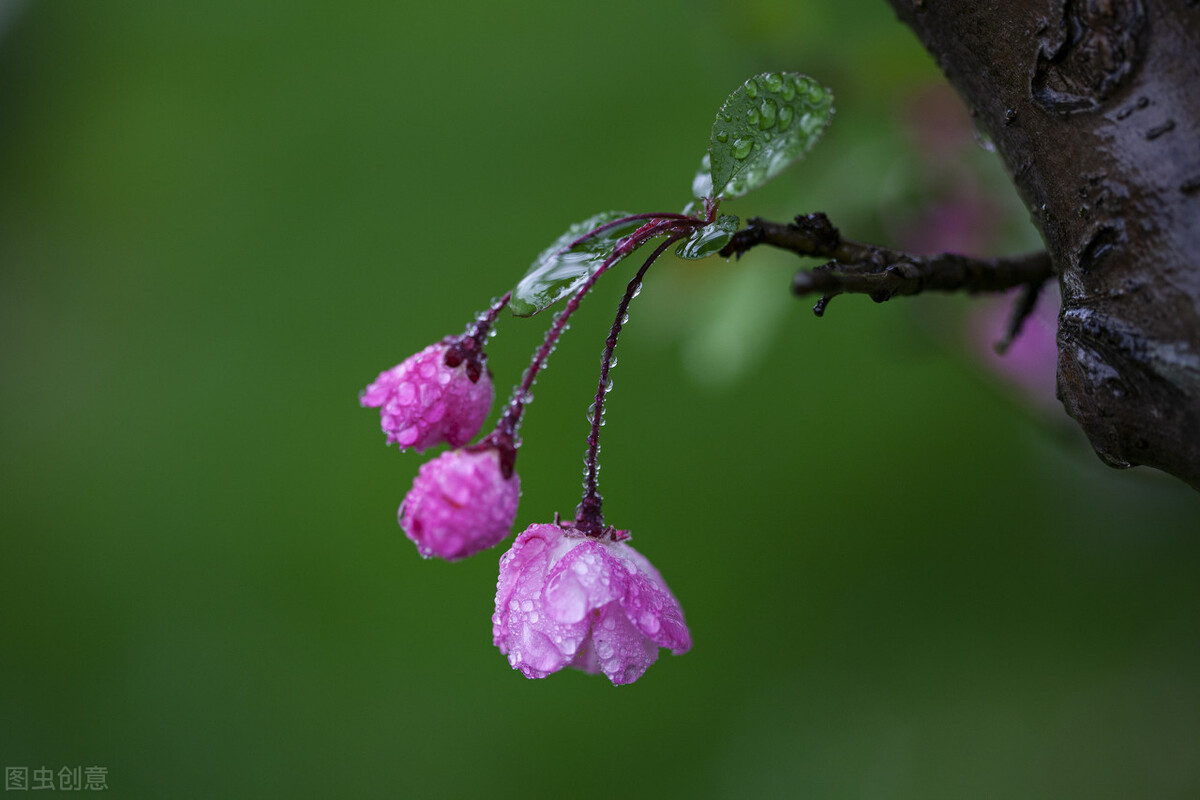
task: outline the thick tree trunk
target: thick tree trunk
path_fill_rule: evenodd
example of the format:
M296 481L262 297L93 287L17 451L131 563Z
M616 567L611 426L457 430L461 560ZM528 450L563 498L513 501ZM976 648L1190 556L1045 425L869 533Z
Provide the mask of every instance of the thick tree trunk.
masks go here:
M992 139L1044 239L1061 284L1063 305L1059 321L1058 394L1066 409L1084 429L1100 457L1113 466L1149 465L1178 476L1200 490L1200 0L889 0L900 18L916 32Z

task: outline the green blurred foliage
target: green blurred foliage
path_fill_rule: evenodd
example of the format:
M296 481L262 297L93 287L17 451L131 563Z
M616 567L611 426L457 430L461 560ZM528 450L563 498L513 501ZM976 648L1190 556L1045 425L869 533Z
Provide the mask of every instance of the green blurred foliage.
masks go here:
M623 337L603 445L608 521L629 529L681 598L697 645L686 657L665 656L630 688L574 672L528 682L490 645L490 616L498 549L457 565L421 561L392 518L422 458L384 447L375 412L357 408L356 393L380 371L465 322L518 279L537 252L571 222L608 207L670 212L683 206L717 106L748 74L800 70L835 89L839 112L823 143L797 168L725 211L777 219L819 208L860 239L884 235L888 176L922 177L895 120L909 96L939 76L911 36L880 2L704 2L387 4L33 3L17 8L0 42L0 734L0 763L25 766L106 765L113 797L652 797L1193 797L1200 792L1200 500L1161 475L1107 472L1073 434L1023 412L929 327L943 299L882 305L841 297L822 321L786 293L794 259L757 251L738 263L664 261L652 272ZM523 435L521 526L573 510L599 352L624 278L600 283L540 380ZM502 318L490 361L501 389L517 379L547 320Z

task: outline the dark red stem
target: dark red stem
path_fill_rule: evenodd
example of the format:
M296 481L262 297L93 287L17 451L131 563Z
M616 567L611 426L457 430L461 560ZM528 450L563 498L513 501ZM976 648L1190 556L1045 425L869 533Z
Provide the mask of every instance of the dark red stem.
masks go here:
M618 307L615 319L605 344L595 400L590 410L591 428L587 439L588 447L585 457L586 466L583 498L577 509L575 527L590 536L597 537L604 533L602 510L602 498L598 492L598 461L600 428L603 423L604 405L609 385L609 376L613 363L615 348L631 302L638 292L646 271L667 248L683 237L684 233L673 233L653 251L628 285Z
M465 361L467 374L472 382L478 382L485 367L484 344L499 313L511 300L512 294L510 290L498 300L486 311L478 314L475 321L462 336L450 336L443 340L448 346L444 358L444 363L451 368L459 366Z

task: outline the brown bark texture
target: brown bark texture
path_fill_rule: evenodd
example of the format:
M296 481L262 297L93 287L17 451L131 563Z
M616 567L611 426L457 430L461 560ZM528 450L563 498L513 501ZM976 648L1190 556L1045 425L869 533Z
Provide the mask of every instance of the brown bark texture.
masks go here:
M1058 394L1068 413L1081 425L1101 459L1117 468L1141 464L1159 468L1200 489L1200 0L889 0L901 20L912 28L968 105L977 124L989 134L1045 242L1061 286L1063 303L1058 326Z

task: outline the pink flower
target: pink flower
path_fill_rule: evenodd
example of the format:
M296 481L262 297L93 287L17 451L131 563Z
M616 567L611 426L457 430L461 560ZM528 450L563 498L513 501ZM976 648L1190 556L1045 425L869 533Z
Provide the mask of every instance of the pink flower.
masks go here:
M568 666L593 674L603 673L616 685L634 682L657 660L659 647L668 647L676 654L687 653L692 643L680 605L650 562L622 540L629 537L626 531L612 531L610 536L598 540L557 524L534 524L517 537L512 548L501 558L493 624L494 643L527 678L541 678Z
M968 317L970 339L977 357L994 372L1019 389L1030 402L1045 409L1061 410L1056 395L1058 349L1057 344L1057 317L1061 303L1058 287L1051 281L1043 289L1033 313L1025 319L1020 332L1003 355L997 353L993 344L1005 335L1012 313L1013 292L985 301Z
M498 449L490 448L477 451L451 450L422 465L411 489L399 509L398 520L405 534L415 543L422 557L436 556L453 562L495 545L508 535L515 519L520 491L519 477L510 469L504 470Z
M456 447L466 444L477 434L490 409L494 396L494 388L481 354L473 353L463 356L452 339L431 345L390 370L385 371L359 395L362 407L380 407L381 426L389 443L397 443L402 450L411 446L419 453L444 441Z

